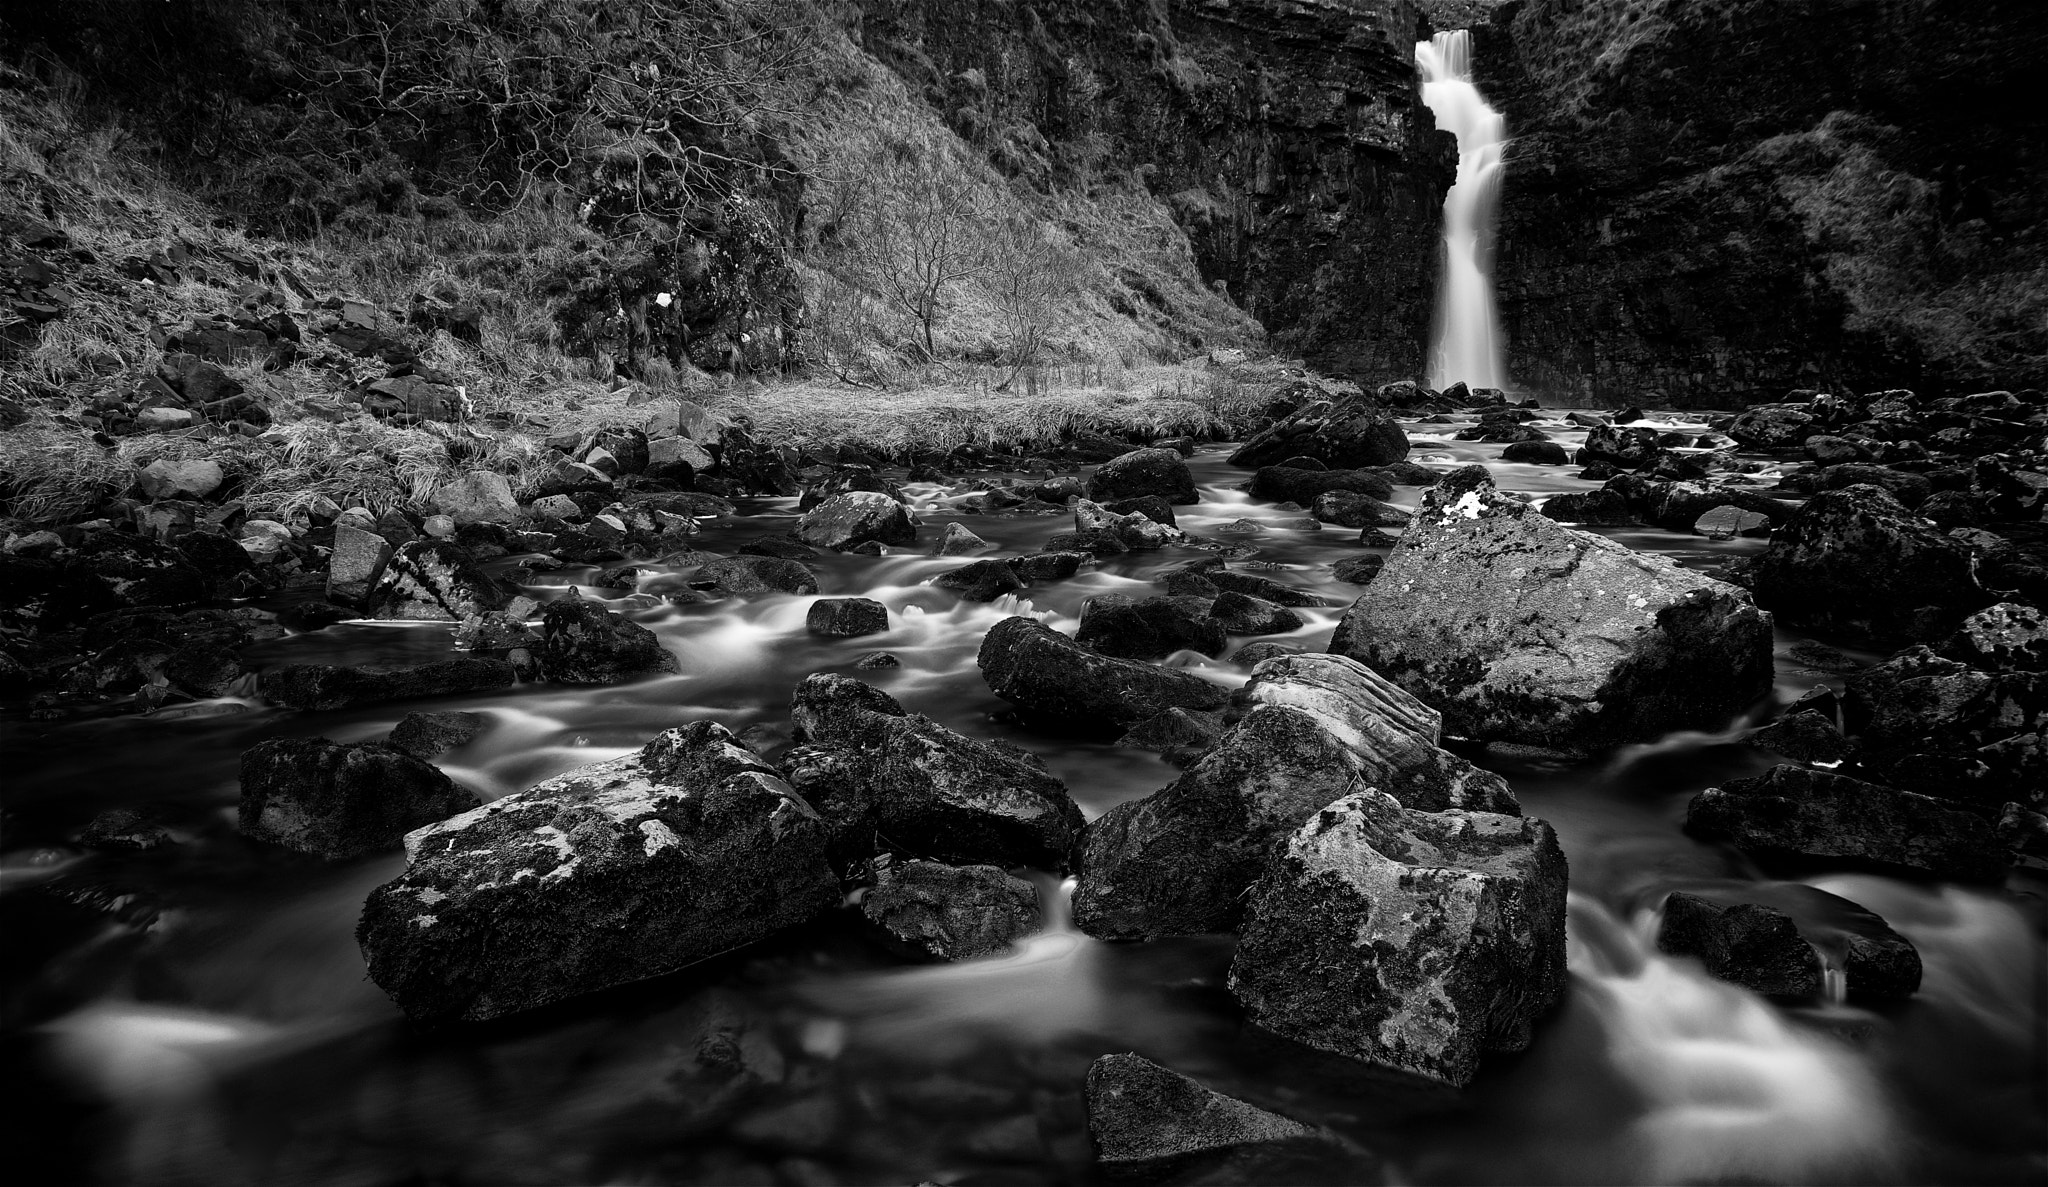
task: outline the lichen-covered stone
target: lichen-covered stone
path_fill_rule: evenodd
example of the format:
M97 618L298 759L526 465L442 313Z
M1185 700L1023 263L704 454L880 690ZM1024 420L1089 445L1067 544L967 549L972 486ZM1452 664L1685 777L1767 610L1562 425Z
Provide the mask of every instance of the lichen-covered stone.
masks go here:
M1228 984L1254 1024L1297 1044L1455 1087L1469 1083L1484 1052L1520 1050L1531 1041L1534 1022L1563 992L1566 862L1547 823L1486 813L1409 811L1379 792L1362 791L1332 803L1299 827L1253 892Z
M767 765L716 723L698 722L662 734L628 756L587 766L406 836L407 870L369 895L357 932L372 978L416 1022L493 1019L682 968L804 921L839 902L838 884L824 856L828 830L818 815Z
M849 490L826 499L806 512L799 521L795 534L801 542L841 552L868 542L891 545L907 545L914 541L917 529L906 508L889 494L870 490Z
M1771 617L1756 608L1742 590L1592 534L1565 527L1497 491L1479 467L1469 467L1426 496L1422 510L1378 576L1342 618L1330 650L1360 660L1444 714L1446 728L1457 735L1570 749L1589 749L1662 736L1677 728L1718 728L1769 691L1771 676Z

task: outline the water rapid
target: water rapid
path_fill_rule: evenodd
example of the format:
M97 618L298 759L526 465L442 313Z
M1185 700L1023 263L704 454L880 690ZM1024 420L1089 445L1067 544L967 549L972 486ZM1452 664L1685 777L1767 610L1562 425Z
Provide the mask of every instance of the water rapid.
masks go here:
M1441 32L1416 46L1416 59L1423 76L1422 94L1439 127L1455 134L1460 152L1456 178L1444 201L1444 256L1428 371L1429 386L1441 389L1461 380L1471 387L1509 388L1504 341L1497 313L1491 265L1505 166L1506 123L1503 116L1488 105L1471 80L1471 40L1467 30Z

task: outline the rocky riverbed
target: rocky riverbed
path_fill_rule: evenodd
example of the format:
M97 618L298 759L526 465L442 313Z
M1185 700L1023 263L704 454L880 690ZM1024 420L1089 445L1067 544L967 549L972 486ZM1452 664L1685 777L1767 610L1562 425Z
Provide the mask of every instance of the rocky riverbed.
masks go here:
M442 491L436 521L347 509L258 530L165 475L131 519L10 537L0 575L7 641L6 1039L37 1089L25 1113L55 1174L104 1182L789 1183L1191 1181L2025 1181L2039 1173L2040 894L2048 864L2043 409L2039 394L1815 396L1728 416L1570 412L1396 386L1282 412L1244 443L1077 440L1037 458L889 459L781 452L689 421L562 442L559 483L523 504L482 472Z

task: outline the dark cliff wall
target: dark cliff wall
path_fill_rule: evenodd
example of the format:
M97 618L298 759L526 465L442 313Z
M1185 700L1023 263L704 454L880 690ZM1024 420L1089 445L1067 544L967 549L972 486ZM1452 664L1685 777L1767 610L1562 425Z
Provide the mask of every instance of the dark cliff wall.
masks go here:
M1909 0L1524 0L1502 6L1476 36L1481 87L1508 116L1513 143L1496 273L1517 382L1558 398L1724 405L1775 397L1793 387L1909 388L1945 392L2048 385L2048 240L2048 111L2037 77L2048 56L2048 3Z
M1415 0L860 0L862 45L912 83L999 166L1050 189L1090 190L1140 184L1165 201L1193 242L1202 272L1268 327L1277 343L1327 370L1373 381L1417 375L1426 352L1442 196L1455 170L1455 149L1420 103L1412 46L1428 32Z

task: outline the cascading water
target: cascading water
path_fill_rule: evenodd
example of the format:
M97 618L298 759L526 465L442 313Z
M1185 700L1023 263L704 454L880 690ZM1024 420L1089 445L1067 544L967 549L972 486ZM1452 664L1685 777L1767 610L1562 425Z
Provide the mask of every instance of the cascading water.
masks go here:
M1422 93L1440 128L1454 133L1460 150L1455 182L1446 196L1444 214L1444 266L1434 327L1428 378L1430 385L1440 389L1460 380L1472 387L1507 388L1508 379L1491 275L1492 251L1504 173L1505 119L1485 102L1470 78L1470 36L1466 30L1438 32L1430 42L1417 43L1416 58L1424 78Z

